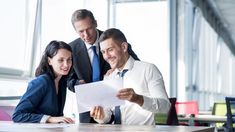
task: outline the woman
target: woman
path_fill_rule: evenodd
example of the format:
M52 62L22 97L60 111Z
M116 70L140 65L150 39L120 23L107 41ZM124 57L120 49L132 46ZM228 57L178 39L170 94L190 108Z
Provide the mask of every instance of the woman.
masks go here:
M60 41L51 41L45 50L40 63L35 73L36 78L30 82L29 81L28 87L26 93L22 97L19 103L16 107L15 111L12 118L14 122L21 122L42 123L74 123L74 121L70 118L63 116L63 111L65 103L66 95L66 79L72 65L72 51L70 46L64 42Z

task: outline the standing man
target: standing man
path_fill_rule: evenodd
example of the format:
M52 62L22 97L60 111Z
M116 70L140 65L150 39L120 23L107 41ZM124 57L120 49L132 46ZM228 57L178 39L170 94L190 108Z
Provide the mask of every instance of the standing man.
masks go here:
M101 51L105 60L109 63L111 67L114 71L109 75L105 76L104 80L105 79L113 79L121 77L123 80L123 89L119 90L116 96L122 100L127 100L127 103L119 107L116 107L112 109L104 109L100 106L95 106L91 111L91 115L97 122L101 123L105 123L110 122L113 116L115 124L141 125L155 125L154 114L159 112L163 113L167 113L170 107L170 103L165 89L163 78L160 72L157 67L153 64L145 62L135 60L129 55L128 50L128 44L126 38L123 33L119 29L112 28L105 31L101 36L99 40L100 44Z
M79 9L81 10L77 10L73 13L71 21L73 26L75 30L79 35L80 37L69 43L73 51L73 67L72 71L68 80L68 88L72 91L74 92L74 86L79 84L88 83L96 81L103 80L103 77L105 74L110 68L110 67L108 63L104 61L102 54L101 56L100 48L98 40L100 36L103 32L97 29L97 23L91 11L84 9ZM86 112L79 115L79 119L81 123L95 123L95 121L90 116L89 112ZM139 60L135 53L132 50L130 44L128 47L128 51L133 58Z

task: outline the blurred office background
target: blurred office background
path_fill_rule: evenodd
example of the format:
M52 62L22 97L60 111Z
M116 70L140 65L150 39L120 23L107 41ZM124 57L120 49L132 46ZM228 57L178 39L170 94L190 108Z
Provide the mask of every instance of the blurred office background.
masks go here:
M176 97L178 101L189 101L194 100L198 101L199 106L199 110L210 110L215 101L224 101L224 96L235 96L235 80L235 58L234 37L231 23L225 16L232 18L235 15L231 9L235 4L230 0L226 0L221 3L222 0L0 0L0 42L0 105L15 105L19 102L18 98L26 91L28 81L34 78L34 72L38 64L45 46L52 40L62 40L68 43L78 37L72 26L70 19L73 12L78 9L82 8L86 8L92 11L98 23L98 29L104 30L111 27L118 28L123 31L132 47L142 61L147 61L156 64L162 73L164 78L167 92L170 97ZM65 113L69 116L73 116L77 114L75 93L68 91ZM217 5L223 5L221 8Z

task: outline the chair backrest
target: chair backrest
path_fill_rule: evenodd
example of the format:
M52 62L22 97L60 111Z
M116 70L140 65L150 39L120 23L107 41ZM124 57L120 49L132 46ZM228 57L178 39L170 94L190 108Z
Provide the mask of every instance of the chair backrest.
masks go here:
M226 103L224 102L215 102L213 106L212 113L212 115L225 116L227 112ZM215 123L215 125L217 129L222 128L223 128L224 123Z
M178 119L176 112L175 105L177 99L175 98L169 98L169 100L171 104L171 106L169 110L168 114L164 113L159 113L155 114L155 118L156 124L161 125L177 125L179 124Z
M175 98L169 98L171 105L168 115L166 124L169 125L179 125L179 123L177 115L175 106L176 102L177 99Z
M15 103L16 105L19 101L21 97L22 96L0 96L0 120L9 121L13 120L11 118L11 117L15 109Z
M212 115L217 115L222 116L226 115L227 111L226 104L225 102L215 102L213 106L212 113Z
M187 116L189 117L194 116L198 114L198 102L196 101L187 101L183 102L176 102L175 106L177 115ZM197 126L200 124L196 123L192 124L191 121L186 121L188 122L181 122L178 124L183 125L193 125Z
M198 114L198 102L196 101L188 101L186 102L176 102L175 106L177 114L180 115L187 115L185 116L193 114L196 115Z
M11 116L6 112L0 108L0 121L11 121Z
M235 129L233 128L233 124L235 124L235 97L225 97L226 104L227 110L227 119L226 126L229 131L234 131Z
M0 116L0 120L9 121L13 120L11 118L11 117L15 109L15 106L0 106L1 115Z

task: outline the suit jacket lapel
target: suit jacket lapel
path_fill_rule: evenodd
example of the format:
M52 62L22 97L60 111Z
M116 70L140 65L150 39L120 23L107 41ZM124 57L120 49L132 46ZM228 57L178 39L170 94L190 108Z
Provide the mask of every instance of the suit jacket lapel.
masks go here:
M81 68L80 72L82 77L81 78L85 79L86 82L90 82L91 81L91 77L92 71L90 60L87 52L87 49L84 42L80 43L82 44L76 46L77 55L77 59L76 57L78 63L79 63L78 67L79 67L80 70Z

